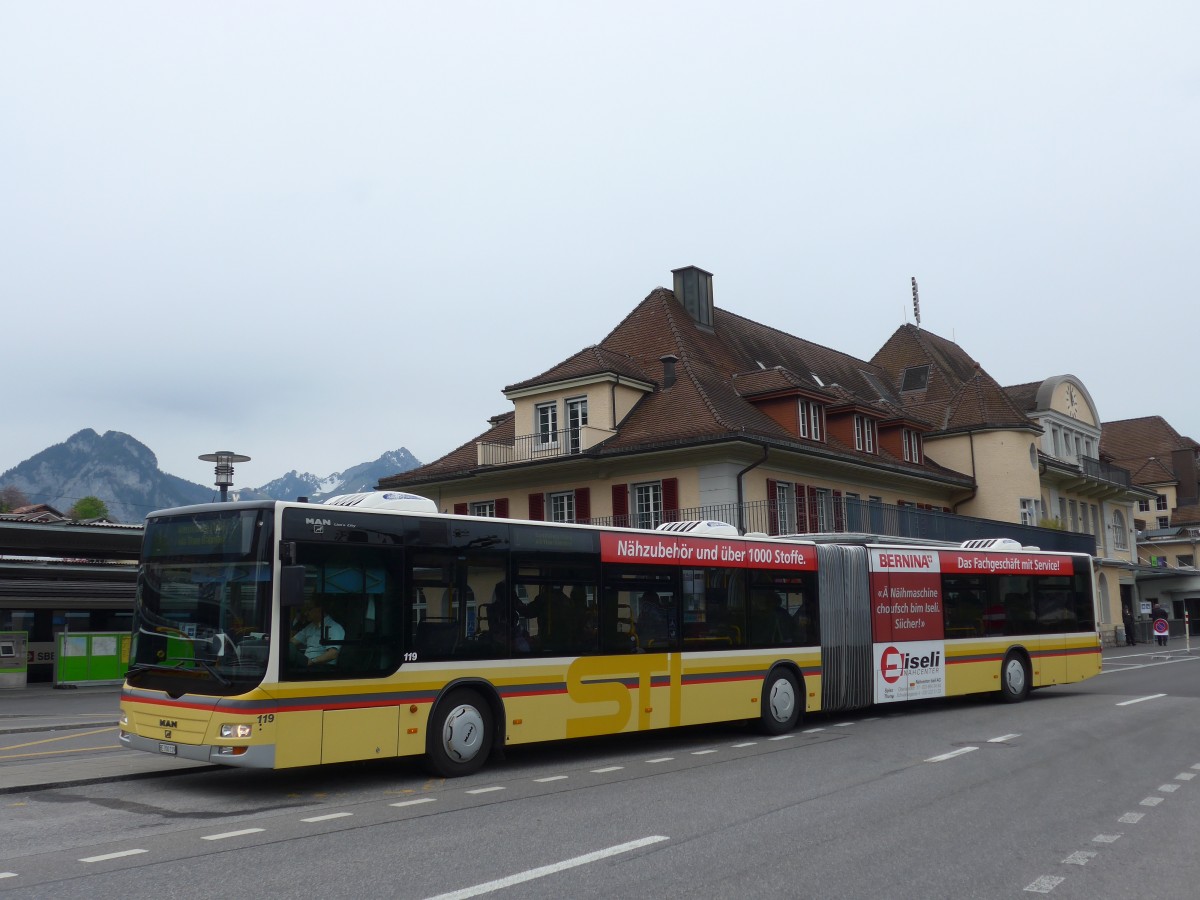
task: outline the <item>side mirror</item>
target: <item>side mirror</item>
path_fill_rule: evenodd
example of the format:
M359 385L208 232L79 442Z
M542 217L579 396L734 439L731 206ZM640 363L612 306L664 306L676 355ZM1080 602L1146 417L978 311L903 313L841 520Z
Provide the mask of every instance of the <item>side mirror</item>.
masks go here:
M280 591L281 607L286 608L303 606L304 598L305 567L301 565L289 565L281 567L280 574Z

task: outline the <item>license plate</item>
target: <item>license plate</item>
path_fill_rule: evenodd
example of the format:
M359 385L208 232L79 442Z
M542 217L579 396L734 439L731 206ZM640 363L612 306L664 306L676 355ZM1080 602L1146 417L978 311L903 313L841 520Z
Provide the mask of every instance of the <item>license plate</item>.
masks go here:
M168 755L177 755L177 745L173 743L160 743L158 745L159 752Z

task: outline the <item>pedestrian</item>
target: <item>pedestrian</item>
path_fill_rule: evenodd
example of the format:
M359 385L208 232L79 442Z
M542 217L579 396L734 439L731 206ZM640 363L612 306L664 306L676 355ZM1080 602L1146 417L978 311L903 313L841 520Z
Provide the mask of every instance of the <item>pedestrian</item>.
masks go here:
M1126 645L1135 647L1136 643L1134 632L1135 626L1134 618L1128 603L1123 605L1123 620L1126 638Z
M1155 600L1151 613L1156 644L1163 647L1167 646L1168 640L1168 629L1167 625L1168 615L1167 611L1156 602ZM1161 619L1162 625L1157 625Z

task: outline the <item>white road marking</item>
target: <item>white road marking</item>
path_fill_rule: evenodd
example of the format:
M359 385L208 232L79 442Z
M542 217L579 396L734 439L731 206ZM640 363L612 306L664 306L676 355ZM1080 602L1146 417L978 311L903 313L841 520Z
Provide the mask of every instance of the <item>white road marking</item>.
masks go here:
M705 755L712 754L718 751L714 749L707 749L705 750L697 751L693 751L690 755Z
M820 732L826 729L822 727L814 727L816 728L805 729L800 733L807 734L811 734Z
M1159 786L1157 790L1161 792L1167 793L1171 793L1177 791L1181 785L1171 783L1173 784L1164 784Z
M537 783L547 783L559 780L566 780L570 776L562 775L555 775L557 776L552 776L535 779L533 780Z
M1132 705L1138 703L1161 698L1168 695L1164 693L1160 693L1158 694L1150 695L1129 700L1117 703L1116 705L1120 707Z
M1047 893L1051 892L1057 885L1063 882L1066 878L1055 876L1042 876L1023 889L1028 892Z
M834 727L848 727L853 726L857 722L843 722L839 723L835 723Z
M2 879L14 877L18 877L18 873L10 872L0 872L0 879Z
M1003 743L1021 736L1018 732L1013 734L1009 734L987 740L988 743Z
M624 768L623 766L617 766L616 765L590 770L592 773L599 774L607 773L620 770Z
M202 839L212 841L225 839L247 835L264 831L264 828L249 828L240 830L212 835L202 836Z
M1141 821L1141 820L1146 815L1143 813L1131 812L1127 812L1120 817L1118 821L1127 824L1135 824Z
M735 748L744 748L754 746L758 743L754 741L746 742L731 745Z
M353 815L353 813L347 812L340 812L336 813L331 813L302 819L301 821L308 823L313 823L331 820L345 817L349 817Z
M973 746L969 746L944 754L926 759L925 762L939 762L948 760L979 749Z
M1081 865L1085 865L1092 859L1099 855L1094 851L1077 851L1061 861L1064 864Z
M1193 765L1189 767L1194 770L1200 770L1200 763L1198 763Z
M1195 778L1195 773L1180 773L1175 776L1175 780L1185 781L1189 781Z
M1162 803L1164 798L1160 797L1148 797L1140 801L1140 805L1153 807Z
M778 741L790 739L793 736L790 734L784 734L768 738L769 741Z
M396 807L407 807L427 803L435 802L437 798L427 797L423 797L415 799L393 803L389 806Z
M505 786L487 786L489 787L468 790L464 793L475 795L504 790Z
M89 863L100 862L118 858L141 854L148 852L146 849L132 849L130 850L122 851L84 858L79 859L80 862Z
M1122 837L1122 834L1116 834L1114 835L1097 835L1092 839L1094 843L1114 843Z
M674 760L674 757L663 757L647 760L647 763L654 764L668 762Z
M429 900L461 900L496 891L610 857L642 848L669 839L665 836L656 835L614 846L545 866L529 870L461 890L438 895Z

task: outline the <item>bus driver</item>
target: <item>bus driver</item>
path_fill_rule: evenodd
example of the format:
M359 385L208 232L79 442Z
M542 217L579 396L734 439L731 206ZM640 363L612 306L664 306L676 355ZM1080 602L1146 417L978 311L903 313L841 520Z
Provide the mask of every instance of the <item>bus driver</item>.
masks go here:
M291 639L292 651L304 657L304 664L310 667L331 664L337 659L340 642L344 640L345 634L343 627L330 617L324 614L321 606L316 601L309 601L303 608L303 614L307 622Z

